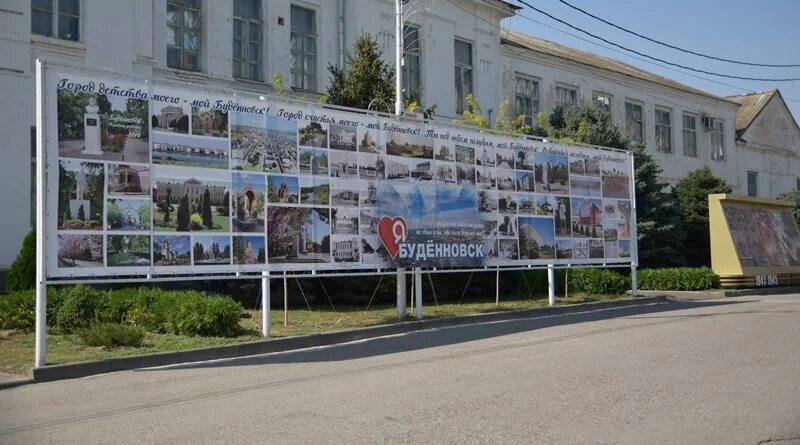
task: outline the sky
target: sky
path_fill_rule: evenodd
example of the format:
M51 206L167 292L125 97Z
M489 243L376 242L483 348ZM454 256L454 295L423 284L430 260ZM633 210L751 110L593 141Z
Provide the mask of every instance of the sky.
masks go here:
M800 0L747 1L743 0L677 0L663 1L619 0L565 0L570 3L610 22L660 41L697 52L723 58L755 63L780 64L800 64ZM690 72L676 67L663 68L647 61L639 60L621 50L567 27L514 0L508 0L522 7L517 16L503 21L502 26L571 47L613 58L716 95L725 96L779 88L796 120L800 121L800 82L771 82L730 79ZM557 0L525 0L530 4L562 20L618 44L661 59L703 70L745 77L770 78L800 78L800 68L777 68L753 67L716 61L688 54L652 43L614 28L568 7ZM611 48L607 49L552 29L552 27ZM686 72L732 86L723 85L694 77ZM536 23L521 16L541 22Z

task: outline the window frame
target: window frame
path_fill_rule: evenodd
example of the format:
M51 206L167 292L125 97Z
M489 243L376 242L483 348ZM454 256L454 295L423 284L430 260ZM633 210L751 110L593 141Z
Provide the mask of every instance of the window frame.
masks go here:
M602 109L605 109L611 116L612 112L613 95L611 94L600 91L592 91L592 102L599 105ZM608 102L607 104L603 104L603 102L597 99L602 97L606 98Z
M683 155L686 157L698 158L698 154L697 150L698 140L697 126L698 116L696 113L682 112L682 139ZM693 154L687 150L687 142L691 140L692 143ZM687 127L687 118L691 119L693 123L693 127L691 128ZM687 134L691 134L691 139L687 138Z
M454 39L454 74L458 69L458 73L454 80L456 88L456 114L462 114L468 107L466 100L467 96L473 94L475 90L474 67L474 43L471 41L456 37ZM465 44L469 46L469 64L458 61L456 57L457 52L455 47L459 43ZM470 82L464 82L465 72L469 72ZM465 91L465 86L469 86L468 91Z
M317 92L318 84L318 39L319 35L317 23L317 10L296 4L290 4L290 11L289 25L290 31L290 53L294 63L290 63L291 86L293 90ZM303 10L312 14L312 29L308 31L297 28L293 25L292 16L295 10ZM313 73L307 73L304 61L307 56L313 56L314 66ZM313 39L313 52L308 50L305 45L306 39ZM291 42L294 37L296 44L293 49ZM300 81L299 85L296 80Z
M203 59L202 55L203 49L204 24L203 15L204 11L203 6L203 0L196 0L196 7L186 5L186 0L166 0L166 7L168 12L170 7L176 7L178 20L174 23L169 22L168 14L166 22L168 34L171 27L176 34L176 44L172 45L167 40L167 67L175 69L193 72L201 72ZM197 45L195 49L187 49L185 43L185 36L188 30L195 34ZM196 26L192 27L186 26L185 20L186 14L188 11L195 12L197 19ZM170 64L170 50L177 51L178 56L178 60L177 64ZM196 62L194 68L187 63L185 56L193 54L196 58Z
M710 138L711 150L711 159L717 161L725 161L726 157L725 149L724 142L725 144L724 129L724 120L715 117L714 122L714 126L711 130ZM719 145L715 144L717 139L719 140Z
M422 92L422 51L420 43L421 39L420 35L421 29L419 25L412 23L405 23L403 26L403 42L402 87L406 95L410 95L415 94L418 90ZM416 87L412 88L411 81L411 70L409 62L411 58L416 58L416 72L415 70ZM411 48L407 46L409 33L413 29L416 35L416 41L412 43L415 47Z
M644 108L644 104L639 101L629 99L625 99L624 111L625 133L628 138L636 142L646 142L646 133ZM631 129L630 125L633 118L629 118L628 113L629 106L632 111L634 106L639 108L639 122L633 122L634 125L638 125L642 136L638 139L631 136Z
M654 110L655 149L658 152L670 154L673 153L673 140L672 133L673 129L672 122L672 109L661 106L656 106ZM666 140L666 147L663 146L664 137ZM666 114L666 122L663 121Z
M81 20L84 10L83 0L74 0L77 7L77 13L75 14L68 12L62 12L60 7L62 0L48 0L50 4L51 9L47 10L36 7L34 0L31 3L31 26L30 30L32 35L37 35L55 39L73 42L82 42L83 30L83 20ZM77 34L76 38L61 37L61 16L69 17L77 20ZM42 33L34 31L34 19L36 11L49 15L49 33Z
M266 47L264 39L264 25L265 27L263 0L258 0L258 7L257 18L240 16L236 14L236 0L233 0L232 28L233 48L238 40L240 41L240 52L238 56L232 47L232 76L237 79L258 82L264 82L264 48ZM251 40L251 27L258 27L258 33L259 41ZM257 56L254 60L250 53L251 45L258 45ZM238 38L235 31L237 22L241 22L242 30ZM250 68L255 65L257 68L254 76L251 76ZM239 71L237 75L237 63Z
M564 109L576 106L578 105L579 97L579 88L571 85L563 84L556 84L554 89L556 106L560 106ZM559 90L564 90L570 92L571 99L575 98L573 103L568 103L560 101Z
M530 125L532 128L536 126L536 115L541 111L541 79L519 73L515 73L515 106L516 114L524 116L525 125ZM526 96L527 92L519 90L520 81L529 83L530 95ZM524 109L520 109L520 98L524 104L527 99L527 105ZM530 107L530 114L528 114L528 107Z
M752 197L758 197L758 182L759 172L754 170L746 170L746 178L747 196ZM751 184L751 178L755 181Z

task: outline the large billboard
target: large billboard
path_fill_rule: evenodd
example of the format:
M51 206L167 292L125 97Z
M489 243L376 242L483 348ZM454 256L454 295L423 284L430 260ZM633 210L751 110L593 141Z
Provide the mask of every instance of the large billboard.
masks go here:
M391 117L251 98L241 93L215 93L187 86L50 68L46 73L44 122L47 134L47 276L52 278L233 273L240 272L426 267L476 269L487 267L559 264L619 264L635 262L636 248L632 209L632 163L630 153L492 135L449 125L405 121Z

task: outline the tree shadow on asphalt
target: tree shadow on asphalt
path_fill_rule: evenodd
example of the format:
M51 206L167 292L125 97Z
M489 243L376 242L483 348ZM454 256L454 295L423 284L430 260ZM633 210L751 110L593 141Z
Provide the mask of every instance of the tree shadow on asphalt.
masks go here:
M541 339L540 343L548 343L609 332L629 330L648 326L678 322L684 319L728 314L724 313L666 315L664 312L712 307L722 307L751 301L674 301L663 303L625 306L611 309L552 315L543 314L534 317L427 329L399 335L374 338L353 342L313 348L223 359L207 362L198 362L137 370L141 372L181 369L196 369L259 365L342 361L411 351L463 343L552 327L622 318L646 318L659 320L617 327L600 327L596 330L550 339ZM645 317L652 314L662 314L657 317Z

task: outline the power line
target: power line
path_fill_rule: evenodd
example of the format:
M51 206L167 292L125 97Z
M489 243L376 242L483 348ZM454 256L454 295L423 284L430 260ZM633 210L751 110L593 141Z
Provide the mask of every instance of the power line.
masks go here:
M585 34L626 51L663 63L692 71L715 76L743 80L777 82L781 82L800 81L800 78L756 78L752 77L736 76L713 72L698 69L675 63L662 59L625 47L582 29L556 17L542 10L535 7L523 0L517 0L521 3L527 6L531 9L540 13L556 21Z
M697 52L666 43L641 34L623 27L597 16L571 4L564 0L557 0L565 5L586 15L606 24L625 32L657 44L673 49L694 55L714 60L731 63L750 66L765 67L779 68L800 67L800 64L765 64L740 61L713 56Z

